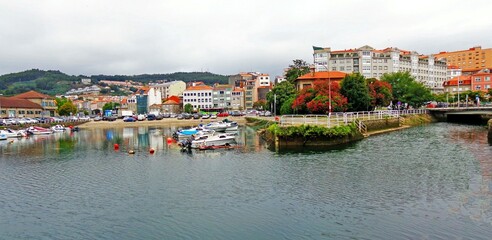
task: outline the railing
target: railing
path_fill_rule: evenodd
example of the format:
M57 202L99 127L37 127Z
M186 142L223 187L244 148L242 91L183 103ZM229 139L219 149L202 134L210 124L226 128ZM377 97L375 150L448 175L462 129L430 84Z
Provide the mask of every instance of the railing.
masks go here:
M355 122L358 128L359 132L363 134L367 132L367 127L361 120L357 119L356 118Z
M281 126L291 125L312 124L318 125L322 125L330 127L341 125L346 125L357 120L365 121L370 120L375 120L393 118L398 118L405 115L413 115L424 114L428 113L428 109L414 109L410 110L394 110L376 111L354 112L335 112L328 115L285 115L281 116L280 121Z

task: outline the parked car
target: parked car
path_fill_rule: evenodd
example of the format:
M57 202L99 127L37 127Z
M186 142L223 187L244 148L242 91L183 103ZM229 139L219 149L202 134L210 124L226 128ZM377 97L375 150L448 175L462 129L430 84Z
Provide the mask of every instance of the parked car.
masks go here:
M203 119L209 119L210 117L210 115L206 114L201 117Z
M179 120L185 119L184 118L184 116L182 114L178 114L176 118Z
M141 114L140 113L137 117L137 120L140 121L144 121L146 119L145 115Z
M137 121L134 117L130 116L126 116L128 117L124 117L123 120L125 122L133 122Z
M230 115L226 112L220 112L222 113L218 113L217 116L218 117L227 117Z
M156 115L156 120L161 120L165 117L161 114L157 114L159 115Z
M150 121L156 120L156 115L154 114L148 114L147 116L147 120Z
M99 116L96 116L96 118L95 116L93 120L96 121L100 121L103 119Z
M216 119L217 117L217 115L215 114L211 114L210 117L210 119Z
M192 115L193 119L200 119L201 117L201 115L199 114L194 114Z

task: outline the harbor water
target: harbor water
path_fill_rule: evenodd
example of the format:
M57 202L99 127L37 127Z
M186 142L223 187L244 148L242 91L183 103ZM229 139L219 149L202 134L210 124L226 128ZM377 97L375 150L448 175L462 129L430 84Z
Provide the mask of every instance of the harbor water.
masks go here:
M0 141L0 239L490 239L492 235L492 148L487 139L487 130L482 126L470 126L446 123L437 123L372 137L337 149L326 150L318 149L275 152L268 149L253 129L242 127L237 138L239 148L202 151L196 150L182 152L176 144L167 144L167 138L177 129L144 127L113 129L97 129L4 141ZM150 148L156 149L154 154L149 153ZM120 149L114 150L114 144L118 144Z

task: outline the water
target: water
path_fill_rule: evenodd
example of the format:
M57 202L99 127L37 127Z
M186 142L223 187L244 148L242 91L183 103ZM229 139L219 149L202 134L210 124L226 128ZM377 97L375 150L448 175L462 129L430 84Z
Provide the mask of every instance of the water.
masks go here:
M0 239L447 239L489 239L492 235L492 148L487 141L487 131L482 127L441 123L368 138L340 149L326 151L318 150L275 152L268 150L251 129L242 128L238 141L243 148L228 150L181 152L175 145L166 145L166 137L176 129L134 128L99 130L85 130L72 135L64 134L48 137L35 137L10 143L5 141L0 142ZM113 143L120 143L120 151L113 150ZM153 155L148 152L150 147L157 149ZM131 155L126 152L134 149L137 154Z

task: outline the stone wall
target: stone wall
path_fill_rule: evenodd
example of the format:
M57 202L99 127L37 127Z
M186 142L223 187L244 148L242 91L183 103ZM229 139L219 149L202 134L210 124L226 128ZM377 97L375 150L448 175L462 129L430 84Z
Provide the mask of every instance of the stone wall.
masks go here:
M391 128L398 128L399 126L399 119L395 118L390 118L392 119L387 119L373 120L363 121L363 122L367 127L367 131L374 131L383 130Z

